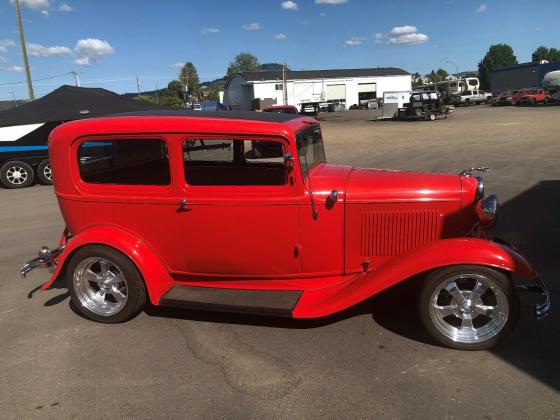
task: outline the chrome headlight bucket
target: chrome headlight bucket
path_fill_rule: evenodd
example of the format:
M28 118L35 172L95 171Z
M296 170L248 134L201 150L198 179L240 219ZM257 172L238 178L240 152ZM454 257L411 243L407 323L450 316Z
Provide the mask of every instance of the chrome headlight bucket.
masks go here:
M497 196L493 194L489 196L482 199L477 203L476 208L476 212L478 217L480 221L483 225L493 225L496 221L497 214L499 207L499 202Z
M475 179L477 180L477 184L475 196L475 201L477 201L481 199L484 195L485 189L484 185L484 181L482 177L480 176L476 176Z

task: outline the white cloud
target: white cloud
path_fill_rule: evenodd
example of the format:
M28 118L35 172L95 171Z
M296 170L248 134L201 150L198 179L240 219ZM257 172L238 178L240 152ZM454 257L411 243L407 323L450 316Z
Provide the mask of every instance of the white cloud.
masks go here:
M20 73L25 71L25 68L21 66L17 66L13 65L15 66L8 67L4 69L8 71Z
M0 63L4 64L8 63L8 61L5 57L1 56L0 57Z
M345 41L344 46L347 47L353 47L362 45L365 39L361 37L353 37Z
M282 33L279 33L275 35L275 39L278 40L284 40L288 37L286 35Z
M19 1L20 5L25 6L34 11L47 9L50 5L50 0L21 0ZM10 0L10 1L13 5L15 2L14 0Z
M482 4L477 8L475 12L477 13L481 13L486 11L488 8L488 6L487 5L483 3L484 4Z
M289 0L285 1L284 0L281 4L282 9L289 10L298 10L299 8L297 3L293 1Z
M350 0L315 0L315 4L323 4L338 5L343 4L348 2Z
M244 30L248 30L250 31L255 30L259 30L262 28L261 24L257 22L252 22L254 23L250 23L242 25L242 27Z
M382 43L384 38L383 34L381 33L377 33L372 36L373 38L373 42L377 44Z
M417 32L417 28L414 26L404 25L406 26L395 27L390 31L390 35L402 35L406 34L415 33Z
M46 10L42 10L40 13L44 16L49 17L49 12Z
M2 52L6 52L7 50L7 48L12 47L15 45L13 40L7 39L0 39L0 51Z
M321 17L325 17L326 15L326 13L322 12L320 14Z
M28 55L36 57L43 57L62 56L71 54L71 50L69 48L62 46L56 46L48 47L38 44L31 43L27 43L26 46Z
M79 65L83 66L87 66L94 62L98 62L106 56L114 53L114 49L107 41L91 38L86 39L80 39L76 44L74 49L78 58L74 62Z
M393 27L389 33L387 41L386 40L387 44L400 45L416 45L421 44L429 40L428 35L422 33L418 33L417 27L410 25L403 26ZM374 42L380 43L381 39L377 33Z
M61 3L58 9L61 12L70 12L74 10L73 7L72 7L66 3Z
M200 30L200 33L206 35L204 34L215 33L219 33L220 31L218 28L204 27Z
M169 68L180 69L185 65L185 62L177 62L168 66Z

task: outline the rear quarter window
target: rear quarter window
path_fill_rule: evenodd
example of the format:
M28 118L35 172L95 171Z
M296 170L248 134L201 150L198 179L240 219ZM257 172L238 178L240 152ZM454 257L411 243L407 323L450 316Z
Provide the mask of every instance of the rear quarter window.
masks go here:
M84 182L94 184L143 185L170 185L170 173L168 152L166 143L159 139L124 139L108 140L98 140L86 141L79 146L77 158L80 176Z

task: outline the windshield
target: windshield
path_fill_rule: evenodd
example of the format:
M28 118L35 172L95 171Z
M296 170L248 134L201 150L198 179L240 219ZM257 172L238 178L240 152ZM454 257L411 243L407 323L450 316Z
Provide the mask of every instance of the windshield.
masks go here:
M297 143L297 148L302 174L305 177L309 171L317 164L321 162L326 162L321 132L319 126L315 126L311 128L298 133L296 137Z

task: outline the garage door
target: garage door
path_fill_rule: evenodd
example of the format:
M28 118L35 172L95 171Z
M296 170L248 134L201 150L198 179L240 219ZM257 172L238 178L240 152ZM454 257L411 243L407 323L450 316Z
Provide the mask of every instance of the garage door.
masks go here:
M345 101L346 97L346 87L345 83L340 85L327 85L326 90L326 96L327 101L334 100L341 101Z

